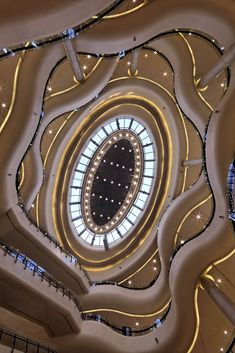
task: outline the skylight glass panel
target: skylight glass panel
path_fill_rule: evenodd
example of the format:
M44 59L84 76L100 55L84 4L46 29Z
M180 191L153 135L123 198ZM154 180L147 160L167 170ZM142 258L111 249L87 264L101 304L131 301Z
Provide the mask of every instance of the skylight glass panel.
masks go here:
M139 123L134 120L131 127L131 130L135 131L139 125Z
M149 178L144 177L143 180L143 184L148 185L150 186L152 182L153 181Z
M78 211L79 208L78 205L72 205L71 204L70 209L72 213L76 211Z
M112 234L113 233L108 233L107 236L107 242L110 243L114 241Z
M145 146L144 149L144 153L146 154L152 152L153 154L153 146L151 145L149 146Z
M121 118L118 119L119 123L120 129L123 129L125 126L125 119Z
M148 185L143 184L142 183L141 188L140 190L148 193L150 189L150 186Z
M132 226L130 222L129 223L127 219L125 219L122 224L126 229L127 230L129 230Z
M110 134L113 132L112 128L110 124L106 124L108 125L105 125L105 129L109 135Z
M145 160L145 168L148 169L153 169L154 165L154 162L152 161Z
M78 163L76 169L78 170L85 171L86 169L86 165L82 164L83 163Z
M152 169L146 169L145 167L144 171L144 175L149 176L153 176L154 172L154 170Z
M144 202L145 202L148 197L148 195L141 193L138 194L138 199Z
M131 119L125 119L124 124L124 128L128 129L130 125Z
M91 157L93 153L89 148L86 148L84 152L84 156L85 155L89 157Z
M98 136L102 139L100 140L104 140L107 136L103 130L100 130L98 134Z
M90 140L87 146L87 148L88 148L93 151L94 151L98 148L97 147L93 141L91 140Z
M149 160L150 158L151 160L154 159L154 153L152 152L147 153L145 155L145 159Z
M102 140L98 134L96 134L93 138L94 141L98 144L100 144Z
M133 223L134 223L137 217L136 215L132 213L128 213L127 218Z
M85 241L89 243L90 245L93 239L93 237L89 232L86 237L86 239L84 235L84 237Z
M117 128L118 130L116 121L117 120L113 121L110 125L113 131L117 130Z
M78 233L79 232L83 229L85 228L83 224L81 217L80 219L73 221L74 225L77 229Z
M70 202L76 202L80 201L80 197L77 195L73 195L71 196L70 197Z
M100 246L100 237L98 236L96 236L94 242L93 241L93 246Z
M143 207L145 203L144 201L143 201L138 197L136 200L135 204L140 208L144 208Z
M150 137L149 136L145 137L143 140L142 138L142 143L144 144L148 144L151 143Z
M120 230L121 235L124 235L126 233L126 229L124 228L122 224L118 227L119 232Z
M80 160L81 163L85 165L88 165L89 161L90 161L89 158L88 158L84 156L82 156Z
M74 175L74 178L80 180L82 180L84 176L84 174L76 171Z
M74 186L80 187L82 184L82 180L74 179L73 183L73 187Z
M139 138L142 140L140 141L144 141L145 138L148 137L148 132L147 134L146 130L145 130L141 132L139 136Z
M72 188L71 193L73 196L79 196L79 189Z
M118 234L116 230L112 232L112 235L115 242L117 240L121 238L120 237Z
M135 130L136 134L140 133L143 129L144 127L140 124L138 124ZM141 140L142 140L142 139L141 138Z

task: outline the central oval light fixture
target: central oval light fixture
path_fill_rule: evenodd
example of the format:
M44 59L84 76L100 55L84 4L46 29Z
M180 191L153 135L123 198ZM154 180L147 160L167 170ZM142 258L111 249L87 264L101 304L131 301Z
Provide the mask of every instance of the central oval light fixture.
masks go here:
M155 147L152 141L150 134L145 126L131 116L118 117L100 126L87 142L79 157L70 182L69 203L71 222L78 237L88 244L94 247L102 247L107 250L110 244L120 241L123 237L128 235L134 226L138 223L148 201L155 174Z
M100 234L104 234L113 229L124 219L132 204L133 199L136 197L143 174L143 153L141 144L139 138L134 134L124 130L120 130L112 134L103 142L94 155L87 170L82 191L82 213L86 226L92 231Z

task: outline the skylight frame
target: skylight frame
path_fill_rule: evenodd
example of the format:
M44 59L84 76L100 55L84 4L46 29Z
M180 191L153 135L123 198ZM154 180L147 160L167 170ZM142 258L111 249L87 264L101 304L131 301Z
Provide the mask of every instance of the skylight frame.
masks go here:
M121 129L130 131L136 135L139 139L142 147L144 159L143 162L143 176L140 183L139 191L134 199L130 208L123 219L113 231L107 231L106 236L106 246L116 243L129 234L133 227L137 224L143 213L149 198L154 181L156 162L156 148L154 143L148 130L143 123L131 116L119 116L114 119L108 121L98 128L84 147L80 155L72 176L70 184L69 201L68 205L70 218L75 234L88 245L99 248L105 248L104 239L104 234L98 234L87 228L83 219L81 206L82 198L82 189L86 172L95 153L102 143L111 135ZM146 183L146 179L150 180Z

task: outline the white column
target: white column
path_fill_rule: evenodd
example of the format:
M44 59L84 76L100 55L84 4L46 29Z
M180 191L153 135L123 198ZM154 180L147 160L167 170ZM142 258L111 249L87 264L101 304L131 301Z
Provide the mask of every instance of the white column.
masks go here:
M131 61L130 72L130 73L132 76L136 74L137 70L138 63L139 53L140 55L140 50L139 48L132 51Z
M202 165L202 159L194 159L190 160L184 160L182 163L182 164L184 167L188 167Z
M209 278L204 277L202 278L201 279L201 283L203 287L207 292L210 297L217 305L234 327L235 325L235 303Z
M74 39L70 38L72 39L65 39L63 43L64 43L65 50L72 69L75 77L78 82L82 82L84 79L84 75L78 58L73 41Z
M220 58L214 66L207 72L202 76L197 87L202 88L206 86L207 86L210 81L219 74L225 69L232 64L232 63L235 59L235 42Z

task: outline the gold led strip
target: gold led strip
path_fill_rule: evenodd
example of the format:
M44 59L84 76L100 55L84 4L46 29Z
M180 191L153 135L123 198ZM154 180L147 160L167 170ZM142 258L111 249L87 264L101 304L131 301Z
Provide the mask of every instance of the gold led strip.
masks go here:
M198 306L198 302L197 297L198 299L199 282L196 287L196 289L194 295L194 306L196 317L196 326L194 334L193 340L188 350L187 349L187 353L191 353L196 343L199 332L200 324L200 318Z
M19 73L21 65L22 64L25 53L25 51L24 50L21 56L18 61L15 72L14 76L13 85L12 96L11 101L8 112L7 113L0 127L0 135L5 127L11 115L15 101L16 95L17 86Z
M133 273L129 275L129 276L122 280L117 283L119 285L123 283L128 280L136 274L140 272L152 259L158 252L158 250L157 248L154 252L146 262Z
M101 308L93 309L82 311L80 312L83 314L98 312L110 312L120 314L128 317L143 318L149 318L157 315L161 313L168 308L169 305L171 300L167 300L169 301L160 309L154 312L146 314L138 314L130 313L123 311L114 309L106 308Z
M133 8L116 14L110 15L106 15L102 17L102 21L104 19L111 19L121 17L127 15L136 11L141 8L147 4L149 0L144 0L142 3L137 6ZM99 17L97 16L92 16L93 19L97 19Z
M194 80L195 88L198 94L202 100L213 113L214 110L212 106L211 106L203 96L198 88L196 84L196 77L195 79L196 71L196 66L195 59L192 48L191 47L189 43L185 37L180 31L179 34L186 44L190 53L192 59L193 67L193 76Z
M178 229L177 227L176 235L174 241L174 248L176 248L176 244L178 239L179 233L183 225L183 224L190 214L197 208L209 200L212 196L212 194L210 194L210 195L200 202L195 205L191 210L189 210L180 223Z
M77 81L75 84L63 90L53 93L48 96L44 98L44 102L45 102L51 98L68 92L72 90L80 85L80 82ZM102 59L103 58L100 58L89 73L88 74L86 77L86 81L96 69L100 63Z
M21 165L21 177L20 184L18 189L20 190L21 187L23 183L25 176L25 171L24 162L22 162Z
M0 127L0 136L2 132L9 119L13 109L15 101L16 93L17 86L19 73L21 65L23 61L26 52L27 51L23 50L21 56L18 61L15 72L14 77L13 84L13 88L11 101L9 109L5 118L3 122ZM27 42L25 46L26 47L28 47L30 43L31 42Z
M46 165L49 155L54 143L56 140L59 134L64 127L68 121L72 116L75 112L76 111L72 111L67 117L54 136L48 149L44 160L43 163L44 170L46 167ZM40 224L40 222L39 217L40 219L39 212L39 203L40 191L39 191L36 198L36 221L38 228Z

